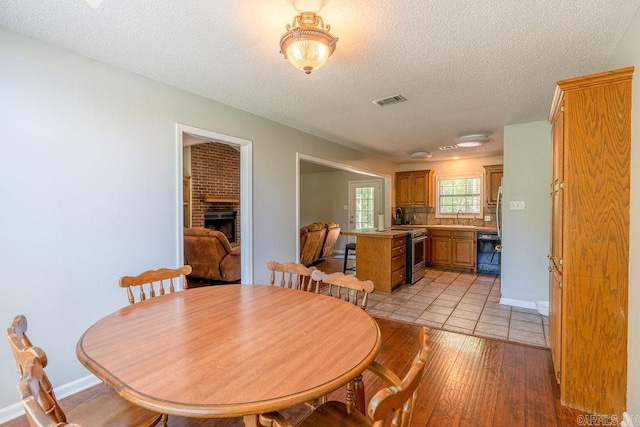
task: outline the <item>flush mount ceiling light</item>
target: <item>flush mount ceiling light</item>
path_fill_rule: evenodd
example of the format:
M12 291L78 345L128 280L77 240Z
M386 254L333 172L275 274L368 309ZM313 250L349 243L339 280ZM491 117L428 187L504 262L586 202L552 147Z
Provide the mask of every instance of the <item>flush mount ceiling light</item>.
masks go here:
M473 147L481 145L489 141L488 135L484 134L473 134L469 135L463 136L459 138L456 144L459 147L467 148L468 147Z
M432 157L432 155L430 152L418 151L411 154L410 155L411 158L416 159L424 159Z
M280 44L280 52L297 68L303 71L307 74L322 67L326 62L328 58L334 52L338 38L333 37L330 33L330 25L325 25L321 17L313 12L304 12L294 17L291 25L287 24L286 28L287 32L281 37Z

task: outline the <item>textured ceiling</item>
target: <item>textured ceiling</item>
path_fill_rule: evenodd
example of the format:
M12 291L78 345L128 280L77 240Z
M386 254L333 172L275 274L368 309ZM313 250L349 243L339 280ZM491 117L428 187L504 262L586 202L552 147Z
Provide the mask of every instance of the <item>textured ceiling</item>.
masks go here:
M53 44L94 59L166 83L301 130L346 145L364 149L399 163L409 163L411 151L432 151L434 160L452 157L452 151L440 152L437 146L454 144L457 137L470 133L487 132L492 140L480 148L456 149L456 156L493 155L502 151L503 126L546 119L556 80L602 71L640 4L637 0L459 0L349 0L180 0L105 0L95 11L78 0L1 0L0 5L0 26ZM335 53L321 70L307 75L291 66L279 53L278 41L295 14L307 10L319 12L339 40ZM409 101L385 107L374 105L373 100L401 93Z

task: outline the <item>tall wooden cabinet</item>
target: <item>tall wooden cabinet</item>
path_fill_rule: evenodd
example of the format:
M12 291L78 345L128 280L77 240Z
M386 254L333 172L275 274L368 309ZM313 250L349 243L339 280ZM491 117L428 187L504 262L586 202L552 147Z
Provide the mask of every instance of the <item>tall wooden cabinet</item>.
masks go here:
M433 207L433 170L419 170L421 171L396 172L396 206L401 207Z
M551 231L551 251L549 255L550 287L549 332L553 362L559 384L562 404L591 413L621 416L626 406L627 378L627 356L630 153L631 87L633 67L558 82L549 117L552 124Z

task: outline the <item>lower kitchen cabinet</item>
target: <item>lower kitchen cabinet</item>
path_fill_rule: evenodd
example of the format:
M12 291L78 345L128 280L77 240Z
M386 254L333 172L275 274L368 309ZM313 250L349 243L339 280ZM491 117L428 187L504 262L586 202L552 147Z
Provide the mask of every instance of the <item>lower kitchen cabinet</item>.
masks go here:
M472 272L476 272L476 233L473 231L466 231L439 229L437 230L430 230L431 248L431 265L435 267L448 268L452 268L468 270Z
M476 243L476 233L472 231L453 231L452 234L453 243L452 248L452 258L451 262L454 267L467 268L475 270L476 264L476 252L477 248Z
M431 245L431 264L434 266L447 266L451 264L451 231L438 230L436 231L430 231Z

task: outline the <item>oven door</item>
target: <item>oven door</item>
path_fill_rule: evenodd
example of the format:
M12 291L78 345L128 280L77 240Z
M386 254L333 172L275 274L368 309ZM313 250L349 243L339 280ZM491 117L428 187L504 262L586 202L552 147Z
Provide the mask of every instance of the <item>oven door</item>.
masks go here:
M416 274L415 273L425 269L425 248L426 236L419 236L421 237L412 238L411 241L412 248L411 253L412 257L411 262L412 273Z

